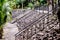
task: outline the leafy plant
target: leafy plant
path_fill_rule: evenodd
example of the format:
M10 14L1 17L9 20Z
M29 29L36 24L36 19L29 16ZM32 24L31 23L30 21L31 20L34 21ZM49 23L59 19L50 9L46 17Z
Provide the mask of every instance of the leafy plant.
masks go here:
M29 7L32 9L34 5L31 3L29 3L28 6Z
M27 0L16 0L16 4L19 6L21 3L22 5L22 10L23 8L24 2Z
M10 21L11 17L11 13L13 4L12 5L11 1L7 0L0 0L0 38L2 38L3 25L7 22Z
M39 0L41 6L42 5L43 5L47 3L47 0Z
M40 5L39 1L36 1L34 5L35 6L39 6Z

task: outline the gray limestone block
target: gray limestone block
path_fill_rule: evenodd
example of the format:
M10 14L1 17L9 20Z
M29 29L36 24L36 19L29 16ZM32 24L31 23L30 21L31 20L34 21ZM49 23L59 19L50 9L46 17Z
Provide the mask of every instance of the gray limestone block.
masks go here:
M18 31L18 29L16 25L15 24L7 23L4 25L3 32L3 38L6 40L15 40L15 35Z

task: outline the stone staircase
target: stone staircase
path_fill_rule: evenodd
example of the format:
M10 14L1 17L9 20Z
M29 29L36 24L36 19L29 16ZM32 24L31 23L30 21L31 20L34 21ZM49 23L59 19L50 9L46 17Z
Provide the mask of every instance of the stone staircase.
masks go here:
M50 37L50 36L54 37L52 35L54 34L51 34L55 32L55 29L59 29L59 25L57 17L55 15L55 19L53 15L48 13L44 13L44 10L42 13L38 12L35 10L32 11L30 11L28 15L27 13L27 15L23 17L18 19L17 22L16 21L19 31L15 36L16 36L15 40L44 40L44 38L48 36L46 35L49 35L48 40ZM40 35L40 36L39 37L39 35ZM48 39L45 39L46 40Z
M21 11L18 9L16 13L15 11L15 9L13 13L15 13L15 14L16 15L12 14L13 20L11 23L13 24L17 24L15 25L17 26L19 31L15 36L15 40L58 40L60 37L58 36L59 34L54 30L58 30L59 28L59 22L57 18L57 15L55 13L53 16L52 11L54 10L48 10L50 9L46 10L41 9L43 10L36 10L38 9L34 10L36 9L32 10L25 10L25 9Z

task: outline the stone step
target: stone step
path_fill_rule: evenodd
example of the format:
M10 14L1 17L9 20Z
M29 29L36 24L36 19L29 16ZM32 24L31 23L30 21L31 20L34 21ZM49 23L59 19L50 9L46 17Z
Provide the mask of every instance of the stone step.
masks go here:
M0 39L0 40L4 40L5 39Z

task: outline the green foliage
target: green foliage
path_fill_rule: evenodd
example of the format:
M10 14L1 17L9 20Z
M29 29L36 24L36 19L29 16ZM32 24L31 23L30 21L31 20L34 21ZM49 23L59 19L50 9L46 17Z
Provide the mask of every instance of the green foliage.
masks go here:
M42 5L43 5L47 3L47 0L39 0L41 6Z
M16 4L22 3L21 4L25 2L27 0L16 0Z
M26 1L27 0L20 0L20 3L22 3Z
M34 6L40 6L39 0L38 2L37 0L34 4Z
M29 3L28 6L29 7L32 9L34 6L32 3Z
M15 4L15 0L12 1L12 0L11 1L7 0L0 0L0 39L2 39L3 33L2 35L3 31L3 24L11 20L11 13L12 9Z
M0 26L2 26L6 21L7 23L7 19L8 21L12 18L11 17L12 6L15 5L14 2L14 0L13 1L5 0L0 0ZM13 3L12 4L12 2L13 2Z
M27 7L28 6L28 7L32 7L30 5L39 6L39 5L43 5L47 3L47 0L16 0L16 7L23 8L23 7ZM29 6L28 5L29 5Z
M22 9L23 9L24 3L26 0L16 0L16 5L17 7L21 5L22 5Z

